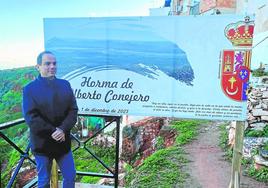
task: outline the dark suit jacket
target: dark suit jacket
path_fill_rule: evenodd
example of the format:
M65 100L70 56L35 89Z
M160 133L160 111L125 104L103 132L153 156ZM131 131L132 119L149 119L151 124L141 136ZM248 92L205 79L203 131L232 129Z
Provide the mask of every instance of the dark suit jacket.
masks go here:
M30 129L30 139L32 152L35 154L48 156L55 157L59 157L64 154L70 151L71 146L70 131L75 124L77 120L77 113L78 109L74 95L72 90L68 81L61 79L56 78L52 80L45 79L39 75L39 77L24 87L23 92L23 114L26 121ZM65 142L58 142L53 139L50 135L56 130L56 126L57 127L63 130L65 134Z

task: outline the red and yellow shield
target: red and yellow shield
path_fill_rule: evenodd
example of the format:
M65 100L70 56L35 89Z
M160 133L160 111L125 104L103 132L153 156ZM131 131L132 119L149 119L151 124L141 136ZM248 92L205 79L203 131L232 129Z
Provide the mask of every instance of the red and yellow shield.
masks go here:
M247 99L247 95L248 81L250 74L250 61L251 51L249 50L223 50L222 57L221 79L221 83L222 89L227 96L232 99L238 101L246 101Z

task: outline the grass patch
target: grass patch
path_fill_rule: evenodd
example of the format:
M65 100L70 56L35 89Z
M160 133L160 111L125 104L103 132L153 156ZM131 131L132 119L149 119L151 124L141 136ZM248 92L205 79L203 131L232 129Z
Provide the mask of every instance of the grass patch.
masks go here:
M156 147L155 145L156 149L157 150L164 149L164 138L160 136L158 136L156 140Z
M172 127L178 132L178 136L176 138L176 144L180 146L185 144L189 142L194 138L196 137L198 133L197 131L198 127L196 127L204 121L186 120L182 120L184 121L176 121L172 122Z
M77 172L78 171L90 172L103 173L107 173L107 170L95 159L85 150L81 148L74 152L74 158ZM115 160L115 147L107 148L102 147L102 148L95 146L90 146L90 151L91 149L94 153L96 155L107 165L111 168L113 169ZM99 177L87 176L81 177L83 176L76 176L76 181L83 183L89 183L94 184L98 182L101 178Z
M95 159L85 150L81 148L74 152L74 157L76 169L77 171L92 172L103 173L107 173L107 170ZM96 155L107 165L111 168L113 169L114 168L115 156L115 147L107 148L103 147L92 146L88 147L93 151L95 155ZM86 176L82 177L83 176L76 176L76 181L83 183L88 183L95 184L102 178L90 176Z
M233 150L228 146L228 131L226 129L227 124L224 124L220 125L220 141L219 145L221 149L225 152L225 156L224 154L225 159L229 161L230 162L231 162L233 154Z
M126 187L137 188L141 188L154 187L163 188L178 187L182 186L188 176L189 175L182 171L182 167L189 161L185 158L185 154L181 147L183 145L193 140L198 134L197 130L199 124L204 123L204 121L181 120L183 121L175 121L171 122L172 127L177 131L176 141L174 145L168 148L158 150L153 154L144 160L143 164L136 168L128 168L128 172L126 178Z
M139 188L146 187L173 187L180 184L184 182L184 180L188 175L184 173L179 168L188 161L184 158L184 152L179 148L175 147L171 147L167 149L163 149L159 150L145 160L142 165L135 169L130 172L126 178L126 187L141 187Z

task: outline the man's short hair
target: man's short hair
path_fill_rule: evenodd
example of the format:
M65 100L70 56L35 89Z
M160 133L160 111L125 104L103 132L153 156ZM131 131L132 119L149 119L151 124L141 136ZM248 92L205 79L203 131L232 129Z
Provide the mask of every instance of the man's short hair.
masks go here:
M42 58L44 54L50 54L54 56L55 56L52 52L48 51L44 51L40 53L37 57L37 64L40 65L42 64Z

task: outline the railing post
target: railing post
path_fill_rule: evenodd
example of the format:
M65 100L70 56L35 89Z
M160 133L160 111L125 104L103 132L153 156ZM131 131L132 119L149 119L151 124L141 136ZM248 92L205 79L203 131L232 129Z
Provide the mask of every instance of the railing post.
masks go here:
M116 120L116 148L115 163L115 168L114 179L115 177L114 183L114 187L117 188L118 186L118 182L119 166L119 146L120 130L120 117L117 117Z
M243 151L244 130L244 122L242 121L238 121L236 122L235 135L235 142L233 150L232 166L231 179L229 186L229 188L239 188L240 186L240 182L241 166L241 162Z
M58 188L58 169L57 164L55 159L53 159L51 173L51 188Z

